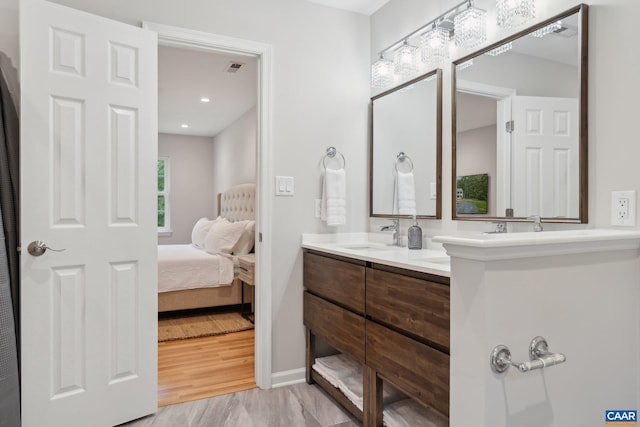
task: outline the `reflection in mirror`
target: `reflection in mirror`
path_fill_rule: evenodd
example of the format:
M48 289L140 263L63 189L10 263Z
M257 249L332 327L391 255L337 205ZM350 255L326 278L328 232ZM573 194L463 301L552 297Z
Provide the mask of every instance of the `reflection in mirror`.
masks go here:
M582 5L459 60L454 63L453 154L453 216L457 219L487 219L511 217L523 219L533 215L541 215L546 221L569 222L587 222L586 107L587 7Z
M402 85L371 98L370 191L370 217L410 217L415 214L419 218L441 218L441 119L442 71L437 69Z

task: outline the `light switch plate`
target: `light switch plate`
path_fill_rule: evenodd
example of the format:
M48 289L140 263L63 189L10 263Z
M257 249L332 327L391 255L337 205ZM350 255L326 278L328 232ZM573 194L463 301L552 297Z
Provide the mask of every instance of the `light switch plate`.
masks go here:
M276 176L275 193L276 196L294 196L294 178L290 176Z

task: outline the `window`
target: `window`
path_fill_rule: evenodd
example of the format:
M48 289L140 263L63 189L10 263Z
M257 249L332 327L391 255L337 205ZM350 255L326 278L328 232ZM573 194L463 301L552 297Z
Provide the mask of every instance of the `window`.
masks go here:
M158 214L157 218L158 231L160 235L164 234L168 234L171 232L170 223L170 212L169 171L170 173L169 164L169 158L165 157L159 157L157 165L158 201Z

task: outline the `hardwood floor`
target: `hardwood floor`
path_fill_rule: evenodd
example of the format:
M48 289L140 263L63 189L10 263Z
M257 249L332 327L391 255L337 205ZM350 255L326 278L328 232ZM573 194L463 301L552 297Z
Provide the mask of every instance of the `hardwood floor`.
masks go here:
M159 343L158 352L158 405L163 406L221 395L255 388L254 376L254 330L223 335L164 342Z

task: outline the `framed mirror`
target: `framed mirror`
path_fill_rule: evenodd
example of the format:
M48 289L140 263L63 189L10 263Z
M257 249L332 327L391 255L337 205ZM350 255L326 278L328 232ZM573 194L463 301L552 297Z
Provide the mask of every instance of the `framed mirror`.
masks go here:
M588 223L587 120L587 60L588 6L580 5L454 62L452 73L452 217L459 220L526 220L529 216L539 215L546 222Z
M437 69L371 98L370 115L370 217L410 218L415 214L417 218L441 218L441 210L442 92L442 71Z

